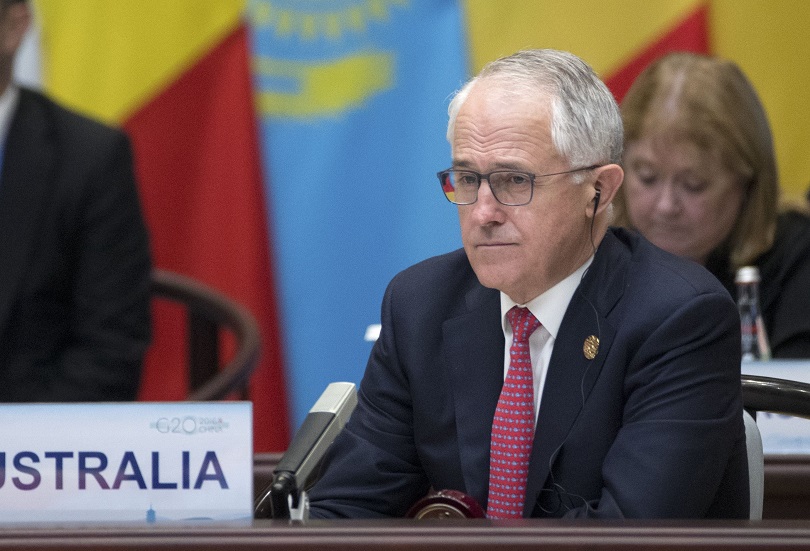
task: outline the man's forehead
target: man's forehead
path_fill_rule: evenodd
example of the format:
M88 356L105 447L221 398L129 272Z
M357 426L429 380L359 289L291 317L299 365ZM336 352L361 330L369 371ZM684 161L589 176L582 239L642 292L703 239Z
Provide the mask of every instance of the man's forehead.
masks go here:
M493 78L488 78L475 83L459 111L459 115L474 116L494 112L502 114L512 113L529 117L536 116L545 117L550 112L551 100L549 95L540 90L529 89L525 87L510 87L508 82Z
M529 97L525 95L517 95L500 86L490 87L473 88L459 111L455 124L454 141L470 133L488 135L495 138L498 134L520 132L545 133L550 131L550 107L547 98Z

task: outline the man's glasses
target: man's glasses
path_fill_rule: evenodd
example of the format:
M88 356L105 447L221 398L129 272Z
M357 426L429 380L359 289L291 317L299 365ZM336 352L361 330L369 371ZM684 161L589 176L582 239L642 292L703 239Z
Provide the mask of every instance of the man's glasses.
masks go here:
M478 193L482 180L487 180L493 195L498 202L507 206L520 206L528 204L532 200L534 187L546 184L542 180L554 176L595 169L604 165L592 165L561 172L539 175L524 172L509 170L498 170L485 174L478 173L470 170L450 169L437 173L445 197L452 203L459 205L467 205L475 203L478 197Z

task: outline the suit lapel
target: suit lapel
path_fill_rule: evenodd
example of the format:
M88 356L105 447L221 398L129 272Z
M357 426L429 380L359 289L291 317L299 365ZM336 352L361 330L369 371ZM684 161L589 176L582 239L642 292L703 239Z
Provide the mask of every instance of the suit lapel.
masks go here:
M21 90L18 106L11 123L4 153L2 176L0 180L0 335L3 330L15 296L26 269L45 207L49 181L55 155L47 138L48 124L38 102L32 101L31 92Z
M461 465L467 493L485 507L488 487L490 437L492 420L503 382L504 342L501 326L499 292L484 288L479 285L467 294L466 300L468 311L457 317L447 320L443 325L444 345L442 351L444 362L448 365L455 409L457 434Z
M604 238L596 257L566 310L554 347L550 361L543 392L530 462L526 499L524 506L524 516L530 515L549 474L549 470L573 426L598 378L615 336L615 328L607 321L606 316L622 295L624 272L618 264L621 247L613 235L609 232ZM593 359L588 359L584 351L584 344L592 335L599 338L598 352Z

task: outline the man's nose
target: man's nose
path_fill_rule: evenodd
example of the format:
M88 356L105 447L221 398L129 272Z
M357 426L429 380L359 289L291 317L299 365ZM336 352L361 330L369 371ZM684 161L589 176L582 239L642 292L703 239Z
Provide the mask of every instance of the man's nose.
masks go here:
M504 206L497 200L487 179L482 179L478 192L477 199L475 203L471 205L477 222L483 225L495 222L499 223L503 221L503 210Z

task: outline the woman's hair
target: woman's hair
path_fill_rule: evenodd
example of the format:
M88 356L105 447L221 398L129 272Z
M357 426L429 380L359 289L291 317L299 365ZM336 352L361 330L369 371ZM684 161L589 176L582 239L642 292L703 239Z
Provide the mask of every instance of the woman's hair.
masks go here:
M660 58L644 70L634 82L620 106L623 119L625 144L629 145L642 138L645 131L666 126L678 137L692 143L702 150L716 154L730 171L746 184L745 196L739 216L726 242L721 246L729 250L729 262L732 269L751 263L772 245L775 233L779 192L778 177L771 130L763 107L752 85L735 63L708 56L689 53L674 53ZM624 193L621 189L616 199L616 223L630 226ZM666 104L667 113L662 112Z
M499 80L505 83L504 89L517 97L528 97L548 94L551 98L551 138L556 150L573 166L583 166L600 163L619 163L621 158L623 138L621 118L615 99L606 86L583 60L570 53L548 49L524 50L492 62L485 66L479 74L464 85L453 98L448 108L449 121L447 131L447 139L452 144L456 118L462 105L477 82L484 80Z

